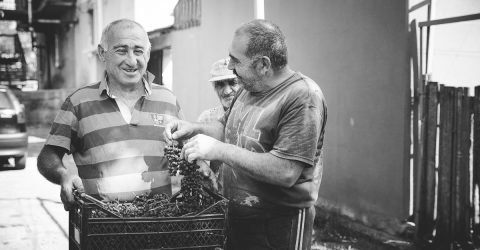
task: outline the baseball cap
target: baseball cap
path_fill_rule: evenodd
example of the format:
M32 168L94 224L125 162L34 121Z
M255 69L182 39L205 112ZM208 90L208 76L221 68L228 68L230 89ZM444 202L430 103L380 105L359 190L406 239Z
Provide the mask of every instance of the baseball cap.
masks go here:
M233 79L237 77L235 76L237 75L233 74L233 71L228 69L228 66L230 58L225 58L217 61L212 65L212 68L210 72L211 76L212 77L208 80L211 82L219 81L229 79Z

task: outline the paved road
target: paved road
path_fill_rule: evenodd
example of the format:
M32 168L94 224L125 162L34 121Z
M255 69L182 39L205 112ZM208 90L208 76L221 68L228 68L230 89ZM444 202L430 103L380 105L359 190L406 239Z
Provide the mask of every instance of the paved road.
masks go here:
M38 173L36 166L36 157L43 143L43 139L46 134L47 129L33 129L33 133L41 133L38 135L29 137L29 156L27 160L26 168L23 170L0 169L0 249L10 250L41 249L49 250L64 249L68 249L68 213L64 210L59 197L59 186L49 182Z

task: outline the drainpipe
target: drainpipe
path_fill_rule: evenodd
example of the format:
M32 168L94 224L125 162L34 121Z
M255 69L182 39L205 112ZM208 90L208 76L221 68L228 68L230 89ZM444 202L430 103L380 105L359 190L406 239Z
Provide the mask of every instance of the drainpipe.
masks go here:
M32 0L28 0L28 24L30 28L32 24Z
M254 18L257 19L265 19L264 8L264 0L254 0Z
M103 28L103 1L101 0L97 0L96 3L96 13L97 17L96 34L96 39L95 37L96 42L100 43L101 36Z
M94 43L100 43L101 35L102 35L104 18L103 11L103 0L96 0L96 11L95 9L97 21L94 33L96 36L94 40L95 41ZM103 69L99 60L98 59L94 61L96 65L95 68L96 74L95 78L97 77L101 77L103 72ZM93 50L96 51L97 46L94 44L94 46ZM95 58L98 58L95 52Z

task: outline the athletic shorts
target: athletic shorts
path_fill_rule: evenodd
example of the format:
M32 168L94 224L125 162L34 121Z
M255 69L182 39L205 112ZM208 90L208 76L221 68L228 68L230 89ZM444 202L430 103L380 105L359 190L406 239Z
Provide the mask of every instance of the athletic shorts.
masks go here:
M313 229L313 224L315 216L315 207L298 209L294 208L273 209L270 211L260 211L255 209L230 205L229 210L227 240L227 246L226 250L257 250L264 249L287 250L295 250L310 249L311 245Z

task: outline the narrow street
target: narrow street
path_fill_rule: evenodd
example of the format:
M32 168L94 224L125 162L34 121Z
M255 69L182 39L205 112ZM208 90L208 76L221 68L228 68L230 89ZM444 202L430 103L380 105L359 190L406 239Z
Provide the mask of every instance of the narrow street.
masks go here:
M29 153L26 168L22 170L15 170L8 168L0 168L0 250L63 250L68 249L68 214L63 208L59 195L60 187L51 183L39 174L36 165L36 160L50 128L41 127L39 128L28 128L29 138ZM344 242L321 242L316 238L325 238L325 230L333 232L328 235L339 234L331 228L323 229L317 227L314 231L314 241L311 249L320 250L337 249L335 250L391 249L360 238L345 237L337 235L333 238L342 238ZM70 155L64 158L64 163L71 172L75 172L74 163Z
M38 173L36 166L36 158L43 144L44 139L49 130L45 128L34 128L29 131L29 153L26 168L22 170L14 170L7 168L0 169L0 249L10 250L39 249L51 250L60 249L68 249L68 213L64 210L59 197L59 186L49 182Z

